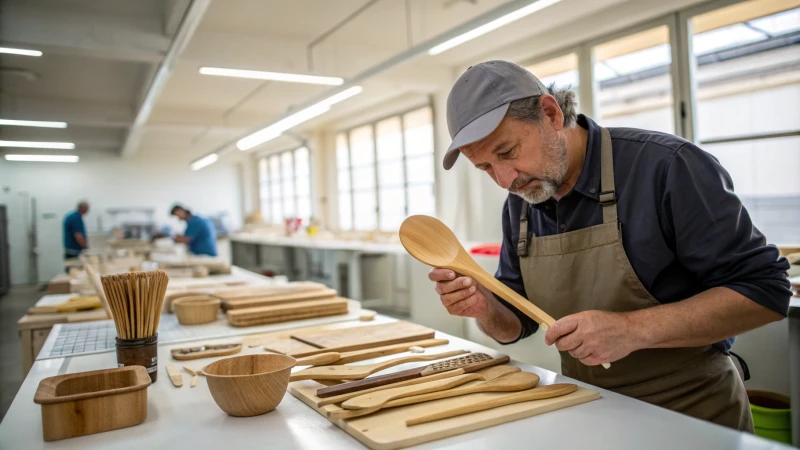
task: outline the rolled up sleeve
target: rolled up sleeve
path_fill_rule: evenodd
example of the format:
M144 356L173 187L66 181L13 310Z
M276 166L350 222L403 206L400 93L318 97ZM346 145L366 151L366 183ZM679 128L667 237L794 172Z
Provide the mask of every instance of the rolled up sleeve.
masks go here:
M667 170L662 207L679 262L696 276L698 284L705 290L716 287L727 287L768 308L783 315L787 314L791 293L787 273L789 264L774 245L768 245L765 237L753 224L747 211L734 193L732 180L727 172L714 157L688 142L677 151Z
M499 265L494 277L522 296L527 298L521 273L519 259L516 247L519 231L519 227L512 227L513 223L519 224L519 217L511 218L510 211L519 211L519 207L510 209L511 196L505 203L503 209L502 220L503 240L501 245ZM522 325L520 335L514 340L510 342L498 342L505 345L514 343L533 334L538 328L538 324L532 319L501 298L495 295L498 300L518 317Z

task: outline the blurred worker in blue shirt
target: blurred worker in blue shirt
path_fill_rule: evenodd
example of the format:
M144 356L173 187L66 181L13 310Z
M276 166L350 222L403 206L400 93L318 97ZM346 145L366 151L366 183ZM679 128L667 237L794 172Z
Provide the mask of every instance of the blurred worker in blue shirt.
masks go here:
M81 251L88 248L88 241L82 216L89 212L89 206L86 201L82 201L77 204L77 209L66 215L63 224L63 234L64 258L69 259L76 258L80 255Z
M186 222L186 228L183 235L179 235L174 238L175 241L188 245L190 252L197 255L202 255L217 256L216 231L213 223L209 220L192 214L191 211L181 206L176 205L171 209L171 214Z

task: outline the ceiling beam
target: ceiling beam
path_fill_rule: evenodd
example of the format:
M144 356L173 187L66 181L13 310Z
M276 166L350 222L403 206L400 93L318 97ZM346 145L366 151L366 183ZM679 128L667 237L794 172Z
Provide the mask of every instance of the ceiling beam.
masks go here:
M3 112L2 117L7 119L26 120L63 121L70 126L76 126L102 128L128 128L134 120L134 110L127 104L54 100L46 100L38 98L0 96L0 108Z
M170 37L175 34L186 11L189 6L191 0L167 0L163 2L163 34Z
M77 55L89 57L142 62L160 62L169 47L170 39L162 34L159 29L146 19L84 12L71 12L53 8L41 9L16 3L3 6L3 14L0 14L0 43L37 49L46 53Z
M192 0L191 4L183 17L166 54L159 66L147 92L139 108L133 124L128 132L121 150L121 156L126 157L133 155L138 149L144 127L160 95L167 83L174 69L175 64L191 39L210 3L210 0Z

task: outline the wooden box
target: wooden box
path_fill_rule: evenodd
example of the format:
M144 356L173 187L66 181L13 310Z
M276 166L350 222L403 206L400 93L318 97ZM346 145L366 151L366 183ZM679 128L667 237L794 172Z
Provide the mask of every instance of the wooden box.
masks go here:
M145 368L140 366L130 366L119 368L61 375L44 379L40 382L33 401L41 405L43 435L44 441L52 441L92 434L138 425L146 419L147 411L147 387L151 385L151 380Z

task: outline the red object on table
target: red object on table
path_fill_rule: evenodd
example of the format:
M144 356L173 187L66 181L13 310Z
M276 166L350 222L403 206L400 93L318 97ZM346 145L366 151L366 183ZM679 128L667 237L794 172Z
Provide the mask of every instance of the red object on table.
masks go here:
M475 255L479 255L500 256L501 243L490 243L488 244L483 244L475 246L470 249L470 254Z

